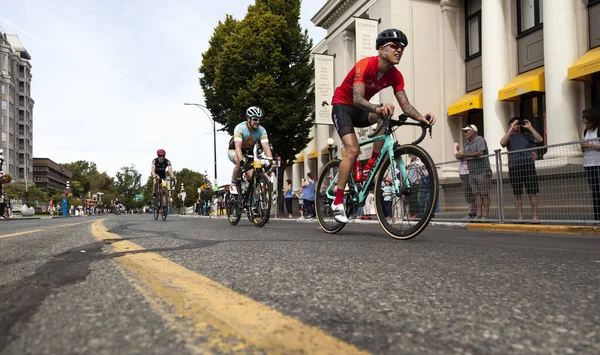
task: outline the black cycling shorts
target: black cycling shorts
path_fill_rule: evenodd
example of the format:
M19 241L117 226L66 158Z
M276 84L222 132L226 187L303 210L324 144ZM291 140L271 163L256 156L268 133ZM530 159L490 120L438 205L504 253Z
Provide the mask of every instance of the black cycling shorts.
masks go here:
M357 107L340 104L332 104L332 119L340 138L348 134L355 134L354 127L368 127L372 125L368 118L369 113L364 111Z

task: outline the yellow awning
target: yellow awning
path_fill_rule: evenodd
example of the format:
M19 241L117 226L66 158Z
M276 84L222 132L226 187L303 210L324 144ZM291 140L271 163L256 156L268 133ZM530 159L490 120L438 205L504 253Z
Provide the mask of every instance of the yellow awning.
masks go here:
M313 159L317 159L318 157L318 150L316 149L312 151L308 154L307 155L307 159L309 160Z
M448 114L449 116L465 114L472 109L483 109L483 94L482 89L478 89L467 93L454 103L448 108Z
M584 55L575 62L572 66L568 68L568 80L590 80L589 75L600 71L600 46L590 50Z
M300 163L304 162L304 151L300 152L300 153L296 155L296 159L295 159L294 163Z
M521 95L531 92L545 92L545 83L544 66L524 73L517 76L508 84L498 92L498 99L502 101L509 100L518 100Z

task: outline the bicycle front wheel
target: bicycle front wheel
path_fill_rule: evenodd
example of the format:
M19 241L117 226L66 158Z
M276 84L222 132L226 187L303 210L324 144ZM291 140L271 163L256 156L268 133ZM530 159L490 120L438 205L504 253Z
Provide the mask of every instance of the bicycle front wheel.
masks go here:
M426 228L434 214L439 192L438 187L439 183L435 165L427 152L421 147L413 145L403 145L394 151L395 171L391 170L389 157L384 160L377 176L375 187L375 202L378 221L387 234L393 238L406 240L416 237ZM386 184L386 180L393 182L394 178L398 179L400 195L393 194L393 187ZM414 165L408 166L411 162Z
M250 195L250 213L252 217L252 221L256 227L262 227L267 223L270 217L272 193L271 183L265 175L259 174L256 179L256 182Z
M154 219L157 220L159 216L161 207L162 195L160 191L158 191L157 194L154 206Z
M162 207L162 220L164 221L166 220L168 215L170 211L170 209L168 204Z
M234 226L238 224L241 218L241 211L237 197L237 196L232 194L228 191L225 195L225 202L227 215L229 220L230 224Z
M331 208L336 195L339 166L341 162L340 160L333 160L326 164L318 180L315 193L315 208L317 219L321 227L325 232L333 234L342 230L345 225L344 223L337 222L334 218Z

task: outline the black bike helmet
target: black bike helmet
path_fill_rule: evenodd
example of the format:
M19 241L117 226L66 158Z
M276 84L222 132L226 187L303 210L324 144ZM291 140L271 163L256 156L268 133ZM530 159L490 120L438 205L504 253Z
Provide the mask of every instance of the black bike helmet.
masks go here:
M402 47L408 47L408 40L405 34L401 31L397 29L387 29L378 34L376 41L376 49L378 49L382 46L390 42L396 43Z

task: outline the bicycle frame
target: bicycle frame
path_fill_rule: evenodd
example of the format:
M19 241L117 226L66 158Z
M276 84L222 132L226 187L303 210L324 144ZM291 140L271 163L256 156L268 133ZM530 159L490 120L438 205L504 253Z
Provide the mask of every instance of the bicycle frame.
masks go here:
M377 159L371 173L365 182L362 189L357 189L359 206L364 206L369 189L368 188L371 184L376 176L380 165L387 156L390 160L390 169L395 172L396 166L396 161L394 158L394 149L397 144L391 134L385 134L381 135L366 139L366 140L359 142L359 146L362 146L380 141L384 141L380 154ZM407 171L402 159L400 156L398 163L404 185L408 188L410 187ZM400 181L395 173L392 175L392 184L395 194L400 194ZM355 183L353 174L350 174L349 182L353 185L358 187L356 181ZM330 196L329 192L332 189L328 189L327 196L333 200L335 196ZM335 176L331 183L336 180Z

